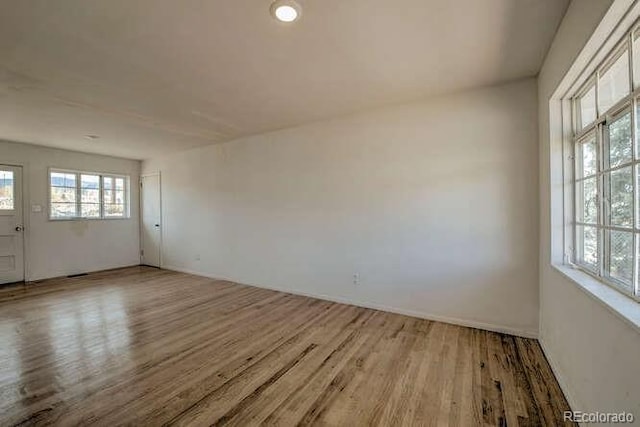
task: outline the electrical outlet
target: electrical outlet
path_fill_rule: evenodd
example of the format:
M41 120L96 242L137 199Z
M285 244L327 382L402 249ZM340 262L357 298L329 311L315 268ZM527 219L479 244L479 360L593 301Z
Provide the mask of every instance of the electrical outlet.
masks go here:
M356 285L360 285L360 277L359 273L355 273L354 275L353 273L353 284Z

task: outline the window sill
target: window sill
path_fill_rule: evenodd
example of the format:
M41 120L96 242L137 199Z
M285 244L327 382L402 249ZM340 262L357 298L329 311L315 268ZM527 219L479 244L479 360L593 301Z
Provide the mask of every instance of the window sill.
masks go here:
M607 285L602 283L589 275L579 270L568 265L561 265L553 264L552 266L575 284L588 295L594 299L605 305L606 308L635 329L640 333L640 303Z

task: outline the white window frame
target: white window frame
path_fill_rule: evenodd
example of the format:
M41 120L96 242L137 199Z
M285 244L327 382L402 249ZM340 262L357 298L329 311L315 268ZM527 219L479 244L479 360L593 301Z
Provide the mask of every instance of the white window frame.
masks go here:
M637 206L640 201L638 170L640 166L640 154L637 149L640 144L640 135L636 135L640 102L640 76L633 75L633 33L640 30L640 25L634 24L619 42L613 47L591 75L587 76L581 86L566 98L571 108L572 134L570 138L570 163L565 165L565 175L569 177L571 184L568 188L570 194L566 195L572 201L571 215L564 220L572 221L564 227L572 234L565 239L565 252L568 256L567 263L594 277L599 281L621 292L636 301L640 302L640 287L638 271L640 267L638 248L640 244L640 217ZM577 203L579 184L584 178L578 178L579 146L589 134L594 134L596 141L596 185L598 209L596 229L597 230L598 264L595 269L586 264L582 264L578 258L578 226L594 226L579 221L579 207ZM607 224L606 213L606 199L605 176L613 171L631 166L633 189L633 221L631 227L623 227ZM631 290L622 282L608 275L607 261L609 257L609 248L605 240L606 231L622 231L632 233L633 238L632 243L633 259ZM618 58L625 49L628 56L630 93L617 102L606 111L600 111L599 100L599 78ZM627 112L631 114L632 161L612 168L604 163L607 146L607 126ZM584 128L580 120L579 98L589 90L593 84L595 91L596 120Z
M130 176L116 173L107 173L91 171L83 171L60 168L49 168L47 175L48 203L47 205L48 219L51 221L106 220L115 220L130 219ZM52 202L51 197L51 173L73 174L76 176L75 183L75 216L71 217L56 217L52 216L51 207ZM99 209L100 215L97 217L84 217L80 215L81 209L81 175L95 175L99 176ZM106 216L104 212L104 187L103 182L106 177L111 178L119 178L124 179L124 211L123 216Z

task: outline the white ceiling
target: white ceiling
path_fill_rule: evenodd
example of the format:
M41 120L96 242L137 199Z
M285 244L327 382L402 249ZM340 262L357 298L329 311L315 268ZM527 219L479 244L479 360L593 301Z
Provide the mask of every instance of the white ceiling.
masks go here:
M4 139L140 159L312 121L379 106L418 99L422 97L536 75L569 0L298 0L303 8L302 18L294 24L277 23L269 14L269 0L0 0L0 139ZM100 135L92 142L85 135Z

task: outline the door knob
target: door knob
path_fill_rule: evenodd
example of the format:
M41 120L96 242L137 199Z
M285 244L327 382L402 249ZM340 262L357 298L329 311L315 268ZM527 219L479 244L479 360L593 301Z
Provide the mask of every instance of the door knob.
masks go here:
M20 232L24 230L24 229L22 225L19 225L15 227L15 231Z
M155 227L159 227L161 225L159 224L155 224Z

